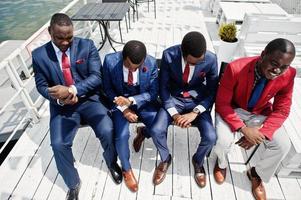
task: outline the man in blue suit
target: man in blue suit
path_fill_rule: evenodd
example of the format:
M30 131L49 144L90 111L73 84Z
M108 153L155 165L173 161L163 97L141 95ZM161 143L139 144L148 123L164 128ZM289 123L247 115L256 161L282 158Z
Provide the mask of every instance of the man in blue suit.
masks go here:
M115 133L115 144L118 155L122 165L124 181L127 186L132 192L136 192L138 189L138 183L132 171L129 160L130 156L128 141L130 135L129 126L129 122L137 122L138 118L147 126L143 131L139 131L138 135L143 133L143 137L150 137L150 132L149 127L151 127L158 110L158 106L156 105L158 94L158 71L155 58L147 55L145 45L139 41L132 40L126 43L122 52L118 52L106 55L103 65L104 86L104 90L111 103L111 110Z
M79 175L74 166L73 154L71 149L73 140L82 120L91 126L100 141L104 151L103 156L115 182L119 184L122 180L121 170L117 163L117 155L113 143L113 125L111 120L107 114L107 110L100 101L99 94L102 81L101 72L101 60L95 47L92 40L73 37L73 27L71 19L66 14L58 13L52 16L49 29L48 29L51 36L51 41L33 51L32 55L33 65L35 76L36 86L40 94L50 101L50 132L51 144L58 171L63 178L69 189L66 199L78 199L78 195L80 187L80 180Z
M201 140L196 152L192 157L192 161L195 171L195 179L197 184L201 187L205 187L206 183L206 175L203 167L204 157L209 153L216 141L216 134L212 122L210 111L215 99L216 90L218 82L218 72L216 55L206 50L206 40L202 34L198 32L190 32L184 36L181 45L173 46L163 51L161 63L159 80L160 90L159 88L160 95L164 108L161 108L151 129L154 135L153 138L161 138L154 142L158 148L161 158L161 162L154 171L153 182L156 185L161 183L164 179L169 166L171 162L171 156L168 149L166 140L168 127L172 121L177 125L183 128L190 127L193 123L199 129Z

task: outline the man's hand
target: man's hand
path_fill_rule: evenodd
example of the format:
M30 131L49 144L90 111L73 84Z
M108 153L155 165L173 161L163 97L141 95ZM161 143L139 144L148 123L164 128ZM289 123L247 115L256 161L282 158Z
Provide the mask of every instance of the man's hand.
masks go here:
M71 93L70 93L68 97L64 99L61 100L60 98L60 102L64 104L65 105L73 105L77 103L78 101L78 97L75 95Z
M138 117L135 112L128 108L123 111L123 116L130 122L137 122L138 118Z
M243 127L241 130L242 133L248 142L249 142L253 145L259 144L262 143L265 138L265 137L259 130L260 127Z
M245 136L241 137L235 144L237 144L241 147L247 150L254 146L254 145L249 142L245 137Z
M120 106L130 106L132 104L132 100L131 102L128 98L121 96L117 96L119 97L115 97L113 102L117 105Z
M191 126L191 122L194 121L197 116L197 114L193 112L188 113L183 115L177 114L173 116L174 122L176 125L181 127L182 128L187 128Z
M66 99L69 95L68 87L61 85L57 85L49 88L48 89L49 94L52 98L61 100Z

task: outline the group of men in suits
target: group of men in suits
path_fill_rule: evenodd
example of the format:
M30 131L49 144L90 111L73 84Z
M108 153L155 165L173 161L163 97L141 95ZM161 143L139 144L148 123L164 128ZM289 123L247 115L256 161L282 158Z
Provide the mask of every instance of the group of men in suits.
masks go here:
M200 32L190 32L185 35L181 44L170 47L163 52L159 76L156 59L147 54L146 47L142 42L134 40L127 42L121 52L107 54L102 65L97 51L92 40L73 37L73 25L69 17L61 12L52 16L49 28L51 41L33 51L32 56L37 89L50 103L50 131L51 143L58 171L69 188L66 199L77 199L81 184L78 172L75 167L71 147L78 128L83 120L92 127L103 148L103 156L114 181L118 184L124 179L126 186L133 192L138 191L138 183L130 164L130 153L128 141L130 135L129 122L142 121L146 127L139 127L133 143L134 150L138 153L145 138L151 138L160 155L161 161L156 168L153 175L153 184L158 185L163 181L172 160L167 144L167 128L173 122L184 129L194 124L200 132L201 141L192 159L195 182L201 187L206 187L206 173L203 166L205 157L212 150L218 157L214 170L214 178L220 185L226 178L227 156L238 132L244 135L236 143L243 148L248 149L254 145L264 143L267 148L259 163L246 172L252 183L252 191L255 199L267 199L262 181L268 181L274 173L281 161L288 152L290 145L289 139L276 131L287 117L290 109L295 71L290 65L295 55L294 45L290 41L283 39L276 39L269 43L260 56L240 59L229 63L218 87L218 66L215 54L206 50L206 40ZM216 129L213 124L210 112L216 98ZM104 91L109 103L107 108L100 97L100 91ZM117 156L119 157L121 169L117 163ZM158 103L158 95L162 101ZM273 97L275 102L269 103Z

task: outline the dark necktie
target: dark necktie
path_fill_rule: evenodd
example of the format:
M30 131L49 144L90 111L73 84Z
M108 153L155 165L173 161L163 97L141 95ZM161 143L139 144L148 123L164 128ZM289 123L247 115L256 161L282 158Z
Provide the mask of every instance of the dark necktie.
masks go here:
M190 69L188 62L185 66L184 72L182 78L185 86L186 85L188 84L188 80ZM183 91L183 97L186 98L190 97L190 96L189 92L185 91Z
M133 86L133 74L129 69L128 76L128 84L129 86Z
M65 82L66 86L69 86L73 84L74 82L72 76L71 70L70 67L70 63L68 57L64 51L62 54L62 69Z
M252 110L258 101L261 95L266 84L267 80L266 78L260 78L256 84L252 92L252 94L248 102L248 109L251 110Z

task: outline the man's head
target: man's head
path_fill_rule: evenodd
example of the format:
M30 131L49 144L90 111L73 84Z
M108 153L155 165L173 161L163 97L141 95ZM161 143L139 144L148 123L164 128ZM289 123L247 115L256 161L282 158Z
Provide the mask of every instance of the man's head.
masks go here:
M197 32L188 32L184 37L181 44L181 48L184 60L189 64L193 65L197 65L196 64L204 59L204 55L206 51L206 41L204 37L201 33Z
M134 40L130 40L132 41L127 42L124 47L122 52L124 65L127 68L131 71L136 71L141 65L143 63L146 56L146 48L144 44L142 42Z
M61 13L57 13L53 15L50 22L50 26L48 28L49 33L51 36L52 42L63 52L67 50L71 45L73 37L73 25L71 19L65 14Z
M281 38L277 38L268 43L268 44L262 52L259 61L258 61L260 73L268 79L272 80L273 79L279 76L285 72L288 68L293 60L295 56L295 48L292 42L286 39Z

